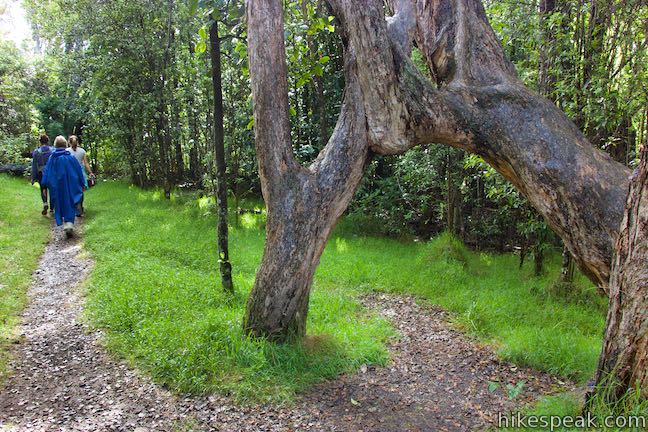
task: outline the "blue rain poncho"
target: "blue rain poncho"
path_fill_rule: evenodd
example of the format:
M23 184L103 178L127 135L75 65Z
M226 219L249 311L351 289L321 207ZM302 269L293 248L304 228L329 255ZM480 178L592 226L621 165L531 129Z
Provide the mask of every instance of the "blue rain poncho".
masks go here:
M64 148L56 148L50 157L45 168L42 181L43 185L47 187L49 191L52 205L55 210L55 217L57 225L61 225L64 221L73 223L76 215L76 210L75 205L80 202L83 195L84 181L83 173L80 165L76 158L72 155Z

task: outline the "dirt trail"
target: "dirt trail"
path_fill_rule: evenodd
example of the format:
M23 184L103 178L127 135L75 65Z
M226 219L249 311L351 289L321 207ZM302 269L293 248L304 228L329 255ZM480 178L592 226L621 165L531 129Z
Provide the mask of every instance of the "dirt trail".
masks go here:
M387 368L362 367L360 372L316 387L290 407L272 406L237 407L223 396L197 397L176 397L105 353L100 344L101 333L89 331L80 320L83 305L78 286L90 271L92 263L80 255L81 246L78 240L65 240L62 232L55 230L34 276L29 294L30 304L22 314L21 343L16 346L12 366L14 373L0 392L0 431L177 431L196 430L253 431L472 431L485 429L497 419L497 412L507 412L556 386L556 381L545 375L497 361L489 350L479 346L447 325L447 315L438 309L417 305L412 298L374 295L364 298L364 303L392 320L403 337L392 343L393 361ZM520 396L510 401L504 389L506 383L517 383L523 379L527 382ZM493 393L488 390L488 380L501 382L503 387Z

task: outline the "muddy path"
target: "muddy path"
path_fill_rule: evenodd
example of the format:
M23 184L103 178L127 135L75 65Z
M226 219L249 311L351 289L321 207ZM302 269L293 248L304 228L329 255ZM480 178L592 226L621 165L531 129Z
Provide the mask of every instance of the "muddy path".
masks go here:
M12 364L13 374L0 390L0 431L178 431L201 430L246 431L466 431L483 430L494 425L499 412L507 412L566 385L547 375L499 361L488 348L482 347L452 328L445 312L433 307L419 305L413 298L382 295L366 296L363 302L391 320L402 336L391 342L393 361L386 367L361 366L360 371L317 386L289 406L237 406L223 396L185 397L173 395L104 351L101 345L102 332L90 331L82 321L83 301L81 286L93 265L84 255L79 237L67 240L61 231L55 228L36 272L29 292L30 304L23 312L20 343L15 346ZM519 395L511 400L504 386L514 384L526 381ZM502 383L497 391L488 390L488 381Z

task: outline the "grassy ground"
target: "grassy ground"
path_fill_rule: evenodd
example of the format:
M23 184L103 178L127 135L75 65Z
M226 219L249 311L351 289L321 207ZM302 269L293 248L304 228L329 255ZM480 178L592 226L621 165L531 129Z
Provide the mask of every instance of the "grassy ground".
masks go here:
M91 278L88 304L91 317L96 324L109 330L108 342L110 347L152 374L155 379L178 391L217 391L235 396L239 400L288 400L295 392L311 384L369 363L383 364L388 358L383 342L394 333L386 322L363 311L351 293L341 289L316 289L312 297L308 324L310 336L303 345L276 345L247 338L242 334L241 325L245 304L262 251L263 235L254 218L246 218L240 228L231 230L231 254L234 258L234 279L238 295L232 299L223 294L218 281L215 222L212 217L201 217L201 208L165 202L159 195L118 184L104 183L97 187L88 201L85 243L95 258L96 266Z
M557 293L552 287L558 271L558 260L549 260L546 277L532 277L530 265L519 270L516 256L473 253L445 235L428 243L401 242L390 239L352 236L342 223L326 249L316 276L308 323L309 337L303 346L277 346L244 338L240 328L246 297L252 284L263 246L263 217L247 214L241 217L239 228L232 228L230 243L238 296L232 300L223 295L218 282L214 216L204 214L206 201L166 202L156 192L146 192L117 183L104 183L95 189L87 205L86 244L98 262L90 283L89 310L94 323L109 330L109 346L153 375L159 381L179 391L218 391L231 394L241 400L289 400L294 393L315 382L368 363L384 363L388 357L383 344L393 332L385 322L362 309L354 298L366 291L382 291L414 294L456 312L457 322L469 332L494 345L503 358L584 382L593 374L600 345L605 304L588 282L579 278L574 293Z
M583 425L591 425L587 421L588 415L583 415L582 409L583 405L582 396L569 393L560 394L543 398L533 407L522 413L528 417L535 417L555 427L529 427L521 426L514 427L510 417L508 423L502 422L502 431L513 432L531 432L541 430L551 430L556 432L577 431L597 431L604 430L608 432L646 432L648 424L648 399L641 399L639 390L630 392L620 401L616 405L612 406L600 400L594 400L589 416L597 427L578 427L579 423ZM566 419L572 419L571 424L563 423Z
M579 274L573 292L563 293L553 288L559 271L558 254L547 262L545 274L540 277L533 276L532 262L519 269L519 258L511 254L501 255L472 252L445 234L427 243L400 242L383 238L335 237L325 252L317 274L318 280L330 286L349 286L361 289L415 294L456 313L457 321L469 332L494 345L502 358L583 382L591 377L595 369L601 341L607 302L597 295L595 287Z
M50 226L49 219L40 216L41 205L39 191L30 185L27 180L12 178L0 174L0 383L7 374L8 347L15 336L14 329L17 322L17 315L26 302L26 292L31 280L31 275L35 268L48 238Z

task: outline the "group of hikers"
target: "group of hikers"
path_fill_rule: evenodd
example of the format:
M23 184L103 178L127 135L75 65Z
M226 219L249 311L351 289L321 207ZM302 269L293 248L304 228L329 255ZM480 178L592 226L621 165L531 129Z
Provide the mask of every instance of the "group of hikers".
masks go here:
M46 215L53 212L58 226L62 225L67 238L72 237L75 218L83 216L84 210L83 204L84 198L84 192L94 180L94 175L87 160L85 150L78 146L78 138L74 135L69 136L69 142L62 136L57 136L54 141L54 147L49 146L49 137L44 133L40 138L40 145L32 154L31 182L39 184L41 197L43 204L42 215Z

